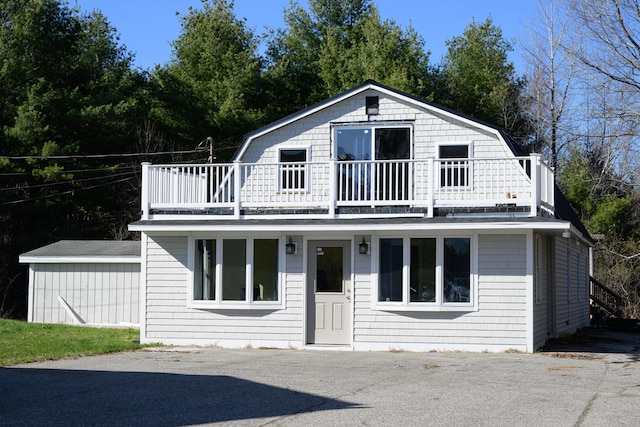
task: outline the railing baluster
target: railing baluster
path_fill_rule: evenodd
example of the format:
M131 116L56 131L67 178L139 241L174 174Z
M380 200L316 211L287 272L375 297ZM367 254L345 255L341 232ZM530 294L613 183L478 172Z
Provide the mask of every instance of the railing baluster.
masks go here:
M148 165L143 171L146 184L146 211L151 214L156 210L176 210L228 208L288 208L293 206L309 208L337 206L426 206L433 215L433 207L446 206L461 207L492 206L506 202L527 206L535 201L541 206L533 206L531 210L542 207L549 213L553 213L553 171L541 161L536 170L533 157L500 159L350 160L345 161L288 163L175 165Z

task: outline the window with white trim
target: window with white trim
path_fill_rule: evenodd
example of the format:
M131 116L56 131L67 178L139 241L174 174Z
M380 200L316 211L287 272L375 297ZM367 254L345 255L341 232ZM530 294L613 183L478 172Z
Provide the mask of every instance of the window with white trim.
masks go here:
M471 156L472 146L468 143L457 143L453 144L442 144L438 146L438 156L440 167L440 187L447 188L469 187L470 183L470 169L468 160Z
M338 196L341 201L390 200L408 200L410 196L412 167L411 162L406 161L412 158L412 128L410 124L404 123L378 123L362 126L335 125L334 130L334 157L338 162Z
M475 305L474 278L472 263L472 237L439 237L409 238L383 237L378 240L378 254L377 307L383 309L387 304L390 308L402 306L427 309L432 308L445 310L451 307L471 308Z
M192 301L198 303L207 301L214 304L235 303L243 303L251 305L259 305L280 302L280 270L279 259L280 239L242 239L225 238L221 239L194 239L193 284Z
M280 177L280 191L307 191L307 179L308 175L307 170L308 148L283 148L279 149Z

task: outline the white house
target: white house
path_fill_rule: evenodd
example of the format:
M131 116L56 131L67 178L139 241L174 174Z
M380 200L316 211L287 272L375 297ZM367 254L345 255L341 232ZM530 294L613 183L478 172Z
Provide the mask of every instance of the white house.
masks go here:
M534 351L551 338L589 324L590 237L555 186L553 171L536 155L528 155L503 130L371 81L363 84L246 135L231 164L143 164L142 217L129 228L141 232L142 245L140 326L142 343L218 345L228 347L324 348L356 350L407 350Z
M138 326L139 322L139 291L141 258L140 241L103 241L63 240L22 254L19 258L19 262L29 264L29 279L27 320L30 322L105 325L113 326L118 325Z

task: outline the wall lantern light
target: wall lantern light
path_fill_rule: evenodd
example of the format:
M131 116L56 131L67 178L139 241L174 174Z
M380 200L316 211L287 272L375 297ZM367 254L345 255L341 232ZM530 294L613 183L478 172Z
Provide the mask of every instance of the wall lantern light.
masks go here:
M296 244L292 242L292 238L290 236L285 246L286 250L286 254L290 255L292 254L296 254Z
M359 245L359 254L365 255L369 253L369 244L365 241L365 237L363 235L361 243Z

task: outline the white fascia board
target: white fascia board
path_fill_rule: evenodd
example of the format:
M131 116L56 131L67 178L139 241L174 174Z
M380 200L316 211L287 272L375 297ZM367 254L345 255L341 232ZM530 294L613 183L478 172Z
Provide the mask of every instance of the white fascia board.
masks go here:
M513 232L520 230L544 230L560 232L571 230L571 223L563 221L553 222L497 222L487 223L467 222L443 223L445 222L389 224L382 221L377 224L290 224L285 225L275 224L266 221L262 224L244 224L241 219L237 224L216 225L215 223L205 224L143 225L129 228L133 231L141 231L146 233L163 232L173 233L204 232L210 231L217 232L264 232L284 231L288 233L297 232L323 232L327 231L354 232L426 230L479 230Z
M332 99L328 102L320 102L315 107L297 114L291 115L288 120L274 122L273 126L267 126L259 132L249 136L243 141L241 149L234 158L241 159L253 139L264 135L330 107L349 98L359 94L368 90L375 90L388 96L400 99L408 103L418 106L430 112L445 116L473 127L480 128L494 135L501 141L506 144L498 130L489 126L484 125L475 121L446 110L418 100L412 97L404 95L395 91L371 83L361 87L357 90L353 91L346 91L342 95Z
M588 246L592 246L593 244L589 239L572 224L570 224L570 228L566 231L570 231L573 235L575 235L577 239L581 240L584 244Z
M349 91L344 92L341 96L333 99L329 102L321 102L316 105L316 107L305 111L299 114L292 114L288 120L276 121L272 126L268 126L258 133L252 134L244 141L240 152L234 157L237 159L242 159L243 155L253 139L262 136L280 128L288 125L309 116L349 98L372 88L379 90L381 88L373 84L369 84L360 88L361 89L353 92Z
M88 263L93 264L141 264L141 257L100 257L78 256L19 256L19 263L30 264L64 264L62 263L71 264L84 264Z
M390 96L404 100L406 102L411 103L431 112L434 113L445 116L457 121L462 122L472 127L483 129L485 131L495 135L500 141L505 142L497 129L459 115L455 113L418 100L378 86L373 85L367 89L375 88L378 91L386 94Z

